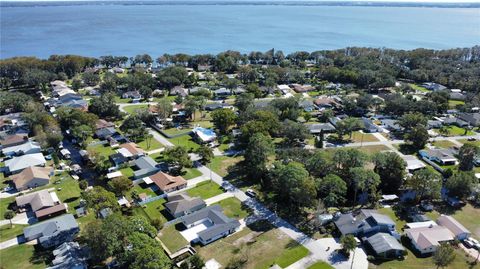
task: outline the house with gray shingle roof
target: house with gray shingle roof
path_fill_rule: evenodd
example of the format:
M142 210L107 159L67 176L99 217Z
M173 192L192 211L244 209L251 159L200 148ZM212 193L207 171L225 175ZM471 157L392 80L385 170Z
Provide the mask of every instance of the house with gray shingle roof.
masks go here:
M375 256L385 258L397 258L403 256L406 252L405 248L402 246L396 238L387 233L377 233L363 240L370 249L373 252Z
M154 174L159 171L160 171L160 168L156 166L158 165L151 157L147 156L142 156L142 157L135 159L134 162L136 170L134 172L134 177L138 179L140 178L147 177Z
M351 213L343 214L334 222L339 231L344 235L352 234L356 236L364 236L369 235L380 232L384 232L389 233L395 231L395 222L389 217L385 215L379 213L375 210L362 209L359 214L355 216Z
M65 242L56 248L52 253L55 258L52 261L52 266L46 269L86 269L87 267L86 261L88 257L88 252L87 248L81 246L76 242Z
M31 166L45 166L46 162L46 160L43 155L42 153L33 153L35 154L30 154L14 157L11 159L5 161L5 167L9 173L14 174L20 172L24 169Z
M164 205L167 210L173 217L177 218L191 213L201 209L205 207L206 203L199 197L191 197L184 193L170 196L168 198L168 202L164 204Z
M40 245L46 248L57 246L65 242L68 242L73 240L75 236L79 231L79 227L77 222L72 214L67 214L54 218L29 226L24 229L24 236L27 242L29 241L37 239Z

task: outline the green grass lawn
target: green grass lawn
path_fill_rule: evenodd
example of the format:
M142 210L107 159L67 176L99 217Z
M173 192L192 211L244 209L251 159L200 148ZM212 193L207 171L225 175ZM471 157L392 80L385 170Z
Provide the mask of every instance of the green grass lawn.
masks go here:
M408 85L411 85L409 86L415 90L423 92L429 92L431 91L421 86L411 83Z
M80 189L77 181L71 177L68 173L64 172L64 173L55 176L59 181L61 183L52 185L52 187L55 187L55 191L60 200L64 203L68 204L68 209L70 213L75 213L75 207L79 205L80 199L81 190Z
M377 210L379 213L384 214L388 216L393 220L395 221L396 225L396 229L400 231L405 225L407 222L398 218L392 208L381 208Z
M163 205L166 201L165 199L160 199L146 204L142 206L143 210L150 219L160 219L164 224L167 220L166 218L162 213L165 209Z
M195 142L190 135L184 135L182 136L170 139L169 138L170 142L177 146L181 146L186 148L188 151L197 149L201 146Z
M365 142L373 142L380 141L372 134L368 133L364 133L357 131L352 133L352 137L351 140L356 143ZM347 135L346 137L348 137Z
M459 142L463 144L468 143L475 144L473 145L480 146L480 140L474 141L469 141L466 139L462 139L457 141L459 141Z
M5 213L8 209L9 205L15 202L15 197L8 197L10 198L5 198L0 200L0 220L2 220L4 219L4 215Z
M164 243L171 253L173 253L177 251L190 243L176 230L175 225L171 225L167 227L166 227L160 231L159 239Z
M129 178L132 178L134 176L134 172L132 168L130 167L126 167L124 168L123 168L119 170L122 174L123 175Z
M223 192L219 185L210 180L208 181L202 182L196 185L196 187L187 190L188 195L192 197L196 197L198 196L202 198L203 199L207 199L223 193Z
M1 268L10 269L42 269L47 267L48 265L42 257L42 255L38 255L35 251L34 246L25 244L21 244L23 245L14 246L6 249L0 250L0 254ZM49 252L51 255L51 249Z
M121 98L120 96L116 96L114 97L115 103L131 103L132 99L130 98Z
M10 224L5 224L7 225L0 226L0 242L6 241L16 237L19 235L23 234L23 229L29 225L27 225L13 224L13 227L12 228Z
M190 128L170 128L168 129L164 129L163 132L171 136L182 134L188 133L189 132L193 130Z
M443 140L441 141L433 141L435 142L431 145L433 145L437 147L444 148L449 148L457 145L452 142L447 140Z
M113 148L111 148L108 144L104 145L100 145L91 146L87 147L87 150L91 150L96 152L100 155L103 156L108 159L109 156L116 153Z
M465 103L464 101L458 100L449 100L448 102L449 108L453 108L452 109L456 108L457 105L464 105Z
M183 177L187 180L195 178L201 176L202 174L198 169L194 168L184 168L182 171L186 173L181 176Z
M378 152L390 150L390 148L384 145L369 145L371 146L353 147L364 152L368 154L371 154L378 153Z
M480 208L476 208L472 206L473 205L467 203L461 210L457 210L452 216L453 217L463 225L471 232L473 236L480 240Z
M227 175L228 173L228 167L229 167L243 160L243 156L232 157L224 156L215 156L212 160L207 166L216 173L223 177Z
M232 197L220 201L220 202L214 204L217 204L221 206L225 215L231 218L241 219L244 218L250 214L247 210L243 209L240 200L234 197Z
M146 151L150 151L161 148L163 147L163 143L162 145L159 141L152 137L150 140L149 144L147 144L147 140L143 140L143 141L137 143L137 145L141 148Z
M472 131L470 130L469 129L465 135L465 130L466 129L455 126L451 125L453 126L448 126L447 129L449 130L449 134L446 136L464 136L462 135L470 136L476 134ZM440 129L433 129L435 132L440 133L439 130Z
M334 268L327 263L325 262L318 262L308 267L307 269L332 269Z
M123 107L124 111L130 114L136 113L137 110L147 109L148 108L148 104L137 104L135 105L131 105Z
M275 264L285 267L308 255L308 250L277 229L271 229L264 232L254 232L248 226L241 231L222 239L216 241L206 246L196 248L198 254L206 260L214 258L225 268L232 259L236 257L247 256L248 259L243 268L265 269L270 267Z

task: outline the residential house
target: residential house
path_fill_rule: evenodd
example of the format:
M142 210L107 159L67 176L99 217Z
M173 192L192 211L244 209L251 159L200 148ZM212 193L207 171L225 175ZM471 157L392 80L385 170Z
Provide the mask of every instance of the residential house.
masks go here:
M229 109L233 108L233 106L227 103L209 103L211 104L206 104L205 109L207 111L213 111L219 109L225 108L229 108Z
M110 69L109 68L108 72L113 73L120 74L125 72L125 69L118 67L114 67Z
M467 229L460 223L457 220L450 216L445 215L441 215L437 220L437 223L442 226L447 228L454 235L456 239L461 240L463 240L467 238L471 235L470 231Z
M24 231L24 236L27 241L29 241L37 239L39 244L45 248L55 247L63 243L72 241L77 233L79 232L79 227L77 222L72 214L67 214L61 216L38 223L25 228Z
M426 167L426 165L416 157L412 155L401 155L402 159L406 162L406 170L410 173L412 173L418 170L422 169Z
M116 129L112 127L109 127L107 128L98 129L95 133L95 136L100 139L102 140L106 140L109 137L111 137L118 133L117 132Z
M20 145L28 141L28 136L23 134L16 134L12 135L9 135L0 140L0 145L3 147L1 148L6 148L15 146Z
M160 168L156 166L158 165L151 157L147 156L143 156L134 160L134 165L136 169L134 172L134 177L137 179L147 177L154 174L160 170Z
M138 91L128 91L122 94L122 98L126 99L131 98L133 103L137 103L140 102L143 97Z
M245 93L246 91L244 88L238 87L232 90L233 94L238 95Z
M3 155L10 157L17 155L31 154L36 153L40 153L41 151L41 147L39 143L33 141L27 140L22 144L17 145L4 148L3 146L2 151Z
M8 173L14 174L20 172L24 169L31 166L45 166L46 162L46 160L43 155L42 153L35 153L31 154L28 154L14 157L11 159L5 161L5 167Z
M443 125L454 125L461 128L466 127L469 125L469 122L468 122L464 120L453 116L448 116L450 117L440 117L439 119L442 121Z
M193 243L200 242L203 246L214 241L237 231L240 227L240 222L235 219L229 218L222 212L223 210L221 206L217 205L209 206L182 217L181 218L183 225L188 229L181 234L188 240Z
M191 197L184 193L173 195L168 197L168 202L164 204L167 211L175 218L177 218L191 213L206 207L206 203L199 197Z
M32 212L34 212L36 217L40 220L45 219L59 215L65 213L66 209L65 205L61 203L57 196L55 192L50 192L47 190L41 190L39 191L16 197L16 203L19 208L30 208Z
M75 91L70 88L64 81L56 80L54 82L53 80L50 84L52 88L52 95L55 97L59 97L63 96L67 94L75 94Z
M291 89L288 85L282 84L281 85L277 85L277 89L284 95L287 95L285 94L290 93Z
M139 147L136 143L130 142L128 143L126 143L119 145L119 149L116 151L119 153L124 157L128 159L136 158L142 156L146 155L145 154L144 150Z
M341 105L338 100L335 99L335 98L323 96L318 98L313 101L319 110L332 109L337 109L341 107Z
M315 90L315 87L314 87L310 85L292 84L290 85L289 85L295 92L300 93L304 93L306 92Z
M467 98L468 97L464 94L460 92L450 92L450 99L452 100L465 101Z
M176 86L170 90L170 95L174 96L178 96L185 97L188 95L188 90L180 86Z
M102 219L105 219L112 214L113 214L113 211L109 208L105 208L101 209L98 213L98 217Z
M87 260L89 256L89 252L87 248L81 246L76 242L65 242L52 251L54 258L51 262L52 266L46 268L48 269L87 269Z
M54 169L51 167L38 167L33 166L26 168L21 172L10 177L18 191L22 191L28 189L46 185L49 183L50 178L54 173Z
M421 84L421 86L429 90L434 91L442 91L447 89L448 88L440 84L431 82L429 82Z
M119 153L116 153L109 156L110 161L117 167L127 162L128 162L128 160L123 154Z
M420 150L419 153L422 158L435 162L441 165L455 165L457 160L451 153L451 151L447 149L427 149L425 150Z
M143 178L143 180L146 184L150 184L153 183L164 193L169 193L178 190L183 189L187 187L187 182L183 177L179 176L172 176L167 174L160 171L156 173L147 177Z
M228 96L232 94L231 90L224 88L220 88L218 89L213 91L213 93L214 93L216 97Z
M399 242L396 238L391 235L387 233L377 233L373 235L363 240L363 241L373 252L375 257L387 258L391 258L391 259L400 257L406 254L406 249Z
M449 229L439 225L435 226L431 225L433 226L406 229L405 234L411 241L413 246L422 254L429 254L435 252L440 243L449 242L454 240L454 236Z
M437 120L428 120L427 123L427 128L430 129L434 129L432 128L438 129L442 127L444 123L443 121Z
M330 133L335 132L335 127L330 123L318 123L316 124L306 124L305 126L309 129L310 133L316 135L322 133L320 132L326 133Z
M355 236L365 236L376 233L381 232L391 233L395 231L395 222L389 217L385 215L379 213L375 210L362 209L359 214L355 216L351 213L343 214L334 222L339 231L344 235L351 234Z
M58 97L58 99L53 99L50 103L51 106L56 107L69 107L82 110L83 111L87 111L88 109L88 103L86 100L85 101L81 95L70 93L69 93L62 96Z
M301 100L299 103L299 107L303 109L303 110L307 112L311 112L315 110L317 108L311 100Z
M113 122L107 121L103 119L98 119L96 122L96 130L102 129L105 128L114 128L115 126L115 124Z
M379 131L379 127L372 122L371 120L365 117L362 117L361 120L363 124L363 131L367 133L374 133Z
M383 128L389 131L394 133L398 133L402 131L403 128L402 128L398 122L398 120L390 119L383 119L381 120L382 126Z
M202 127L195 127L192 131L193 134L197 141L198 141L201 143L209 143L215 141L215 140L217 137L216 133L211 129L204 128Z
M465 121L470 125L476 127L480 126L480 113L460 113L457 117L464 121Z

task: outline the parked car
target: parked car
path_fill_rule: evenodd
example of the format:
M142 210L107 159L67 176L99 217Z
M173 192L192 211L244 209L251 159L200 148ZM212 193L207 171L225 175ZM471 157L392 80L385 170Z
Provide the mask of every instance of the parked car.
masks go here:
M471 141L476 141L476 138L472 137L470 137L466 140Z
M469 248L472 248L474 246L474 242L471 241L470 238L468 238L463 241L463 242L465 245L466 246Z
M245 192L246 195L253 198L257 197L257 195L254 190L250 189L247 189Z

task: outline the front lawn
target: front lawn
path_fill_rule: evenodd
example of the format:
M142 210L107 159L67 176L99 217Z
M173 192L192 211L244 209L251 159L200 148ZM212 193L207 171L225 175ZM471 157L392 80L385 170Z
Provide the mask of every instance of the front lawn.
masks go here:
M379 141L373 134L360 132L361 131L357 131L352 133L352 137L351 140L356 143L367 142L374 142ZM347 135L346 137L348 137Z
M127 113L131 114L136 113L137 110L147 109L148 108L148 104L138 104L136 105L131 105L123 107L124 111Z
M112 149L108 143L104 145L98 144L100 145L89 146L88 145L87 150L92 150L96 152L100 155L103 156L108 159L110 155L114 154L116 153L113 148Z
M307 269L332 269L335 267L330 266L328 263L324 262L318 262L308 267Z
M432 144L433 146L441 148L450 148L454 146L456 146L456 144L450 141L446 140L442 140L440 141L434 141Z
M163 144L162 144L157 140L153 137L149 140L148 144L146 139L142 141L137 143L137 145L141 148L146 151L150 151L164 147L163 146Z
M449 108L454 109L455 109L457 105L465 105L465 101L457 100L449 100L448 102Z
M166 218L162 213L165 209L166 208L162 205L167 201L164 199L160 199L146 204L142 206L142 208L146 214L151 220L156 219L160 219L163 223L168 222Z
M246 217L250 214L249 213L246 209L242 208L242 203L237 198L233 197L219 201L221 202L215 203L221 206L225 215L231 218L241 219Z
M15 202L15 197L8 197L10 198L6 198L0 199L0 220L2 220L4 219L4 215L5 213L8 209L9 205Z
M474 131L468 130L465 134L465 130L466 129L455 126L451 125L452 126L447 126L448 134L447 136L468 136L475 135ZM439 129L432 129L436 132L440 134Z
M202 174L198 169L194 168L185 168L181 171L186 173L181 176L183 177L187 180L195 178L201 176Z
M5 224L7 225L0 226L0 242L6 241L14 238L22 234L23 234L23 229L29 225L27 225L13 224L13 227L12 228L10 224Z
M168 249L171 253L173 253L177 251L183 247L188 245L190 243L178 232L180 231L176 230L175 225L171 225L167 227L166 227L160 231L159 238Z
M192 131L192 129L190 128L174 128L176 127L162 130L162 132L168 135L173 136L182 134L186 134Z
M172 143L177 146L181 146L185 148L189 151L192 151L197 149L201 146L200 145L196 143L190 135L184 135L182 136L169 139L171 143Z
M0 254L1 268L10 269L42 269L48 267L48 265L45 261L44 257L48 254L51 254L51 250L44 251L43 253L36 252L34 246L26 244L23 244L15 246L0 250Z
M308 255L309 253L308 249L294 241L291 241L286 249L282 252L281 256L276 259L275 258L275 263L279 265L280 267L285 268L297 261Z
M202 182L198 184L193 188L187 190L188 195L192 197L196 197L198 196L202 198L203 199L207 199L223 193L223 191L218 184L214 183L214 182L210 180L208 181Z
M371 146L354 147L355 148L359 150L368 154L372 154L377 153L382 151L386 151L390 150L390 148L384 145L369 145Z
M411 83L409 85L412 89L423 92L431 92L431 91L421 86Z

